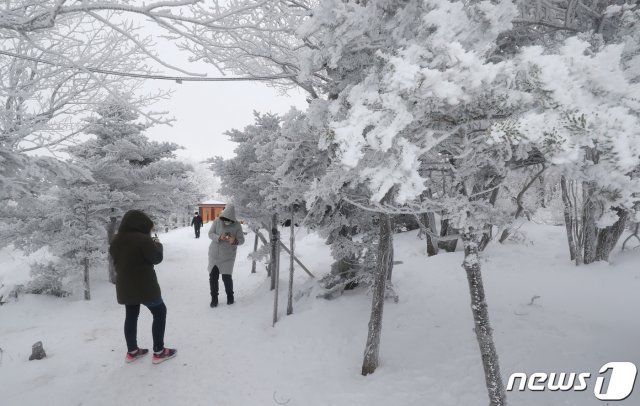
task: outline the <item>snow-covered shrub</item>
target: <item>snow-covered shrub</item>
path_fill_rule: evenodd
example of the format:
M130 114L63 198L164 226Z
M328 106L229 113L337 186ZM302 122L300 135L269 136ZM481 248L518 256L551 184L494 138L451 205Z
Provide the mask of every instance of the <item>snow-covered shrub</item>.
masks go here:
M54 262L42 263L36 263L31 264L31 275L32 279L25 287L24 292L34 294L44 294L59 297L65 297L71 295L72 291L71 283L74 278L68 273L68 268L63 267Z

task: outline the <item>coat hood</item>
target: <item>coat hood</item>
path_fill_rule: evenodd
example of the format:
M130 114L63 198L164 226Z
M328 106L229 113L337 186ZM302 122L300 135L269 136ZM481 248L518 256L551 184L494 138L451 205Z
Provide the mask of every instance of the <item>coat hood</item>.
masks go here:
M236 214L235 211L235 207L230 204L225 207L225 208L220 215L220 217L223 217L233 221L233 222L237 222Z
M119 227L119 232L140 232L145 234L149 234L154 225L152 221L146 214L139 210L131 210L126 212Z

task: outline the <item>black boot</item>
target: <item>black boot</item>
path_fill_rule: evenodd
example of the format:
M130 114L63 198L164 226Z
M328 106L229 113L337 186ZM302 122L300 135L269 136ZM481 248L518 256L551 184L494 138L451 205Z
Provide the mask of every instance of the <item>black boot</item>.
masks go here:
M230 275L222 275L222 279L225 287L225 291L227 298L227 304L230 305L234 303L234 298L233 283L232 276Z
M219 275L219 269L215 266L214 266L209 276L210 288L211 300L210 307L213 308L217 307L218 303L219 281L218 283Z

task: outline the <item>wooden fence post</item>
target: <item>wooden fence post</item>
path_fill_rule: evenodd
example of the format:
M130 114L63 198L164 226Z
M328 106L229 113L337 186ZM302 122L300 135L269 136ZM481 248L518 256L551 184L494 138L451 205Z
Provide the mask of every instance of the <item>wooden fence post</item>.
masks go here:
M275 278L276 262L279 240L278 229L277 225L278 217L275 213L272 218L271 235L271 255L270 262L271 280L271 284L270 289L273 290L275 289L276 282Z
M315 277L303 263L294 255L294 260L310 277L315 278ZM268 245L269 243L265 237L260 233L258 233L258 236L263 243L263 244ZM289 248L280 241L279 240L279 244L281 248L285 250L288 254L291 254Z
M278 301L279 279L279 256L280 250L279 245L278 218L277 214L274 214L272 221L272 254L271 263L272 267L271 270L272 278L271 282L272 286L271 289L274 290L274 297L273 320L273 327L276 324L278 316Z
M290 228L290 264L289 283L288 294L287 315L291 315L293 312L293 306L292 302L293 292L294 265L294 244L295 240L294 233L294 206L293 203L291 207Z
M258 236L258 229L255 229L254 231L255 235L254 246L253 252L254 256L252 259L252 265L251 274L256 273L256 264L255 255L257 251L259 239Z

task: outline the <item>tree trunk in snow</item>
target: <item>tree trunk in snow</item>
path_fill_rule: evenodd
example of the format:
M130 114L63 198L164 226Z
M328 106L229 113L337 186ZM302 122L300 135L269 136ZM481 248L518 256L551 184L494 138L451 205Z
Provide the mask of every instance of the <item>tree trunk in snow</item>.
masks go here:
M90 290L89 269L89 260L86 256L83 261L84 272L84 299L86 300L90 300L91 298Z
M271 276L271 282L270 289L274 290L276 286L276 263L278 251L279 236L278 229L278 218L277 214L273 214L272 220L271 235L271 255L269 268Z
M542 180L542 174L546 169L546 165L542 164L541 170L534 175L531 180L525 183L525 184L516 197L517 208L514 216L514 220L517 220L524 212L524 206L523 199L525 194L534 183L538 179ZM499 240L500 243L504 243L511 234L512 229L508 227L503 232ZM540 203L540 198L541 194L539 192L538 197L539 204L544 207L544 203ZM542 202L545 199L542 197Z
M378 247L378 252L377 261L374 279L372 305L371 315L368 327L368 333L362 369L362 375L366 375L374 373L379 363L379 350L386 285L387 276L389 272L390 263L389 258L391 251L391 236L392 230L390 218L387 214L382 213L379 217L380 229L380 237Z
M597 203L593 198L595 186L590 182L583 182L583 209L582 232L584 240L584 251L583 258L584 264L589 264L595 261L596 255L598 232L596 224L597 216Z
M393 271L394 252L393 243L393 235L395 227L395 222L393 218L394 217L390 217L390 227L391 231L389 235L389 253L387 256L387 282L391 283Z
M435 217L434 213L430 212L431 213L426 213L422 214L422 221L426 228L434 234L436 234ZM428 256L432 256L437 255L438 251L438 245L429 234L426 234L427 252Z
M622 250L624 250L626 245L629 240L635 237L636 240L640 241L640 223L635 223L633 232L625 239L622 245Z
M115 234L117 221L117 217L110 217L110 221L107 228L107 245L109 245ZM116 276L115 267L113 263L113 260L109 252L108 257L108 272L109 280L112 284L116 284Z
M478 245L479 252L484 250L493 238L493 224L486 224L485 227L486 231L483 235ZM490 195L489 202L492 206L495 206L498 196L500 190L498 187L503 178L493 180L491 186L494 188Z
M258 229L257 229L253 232L255 233L254 246L253 250L254 256L257 251L259 240L258 233ZM251 274L256 273L256 260L254 259L252 259L252 265Z
M421 215L422 219L422 223L427 231L431 232L433 236L437 235L437 227L434 212L428 212ZM427 248L427 252L428 256L433 256L438 254L438 241L431 236L428 232L425 232L426 236ZM427 198L432 200L433 196L431 191L432 190L428 189L422 193L420 198L423 203Z
M580 182L568 180L563 176L561 180L562 197L564 206L564 215L571 258L575 261L576 265L587 264L600 260L608 260L609 255L620 238L629 216L628 212L622 209L618 209L618 220L611 226L601 229L597 228L597 220L600 215L600 204L594 197L596 187L593 182Z
M456 230L451 227L448 219L441 220L441 229L440 236L444 237L451 235L456 234ZM448 241L438 241L438 247L445 250L447 252L455 252L457 245L457 240L452 240Z
M275 230L274 231L275 238L276 240L274 245L275 247L275 254L274 258L272 262L272 281L274 293L273 323L274 327L278 319L278 305L279 283L280 257L280 246L279 233L277 229L277 213L273 217Z
M617 209L618 215L618 220L612 225L600 230L598 234L597 247L595 257L596 261L602 260L607 261L609 256L625 229L626 223L629 216L629 211L622 209Z
M83 270L84 300L91 300L90 288L89 271L89 250L87 245L85 243L84 251L83 266ZM88 233L89 227L89 211L86 203L83 207L84 221L85 233L89 234Z
M467 275L471 299L471 307L474 320L476 337L479 345L485 376L486 385L490 401L490 406L506 406L506 394L500 371L498 355L496 350L491 328L481 273L480 264L478 256L478 239L469 233L465 233L462 238L463 240L465 256L463 264Z
M573 210L572 204L567 184L567 179L563 176L561 178L561 192L563 203L563 208L565 224L571 260L576 260L576 242L574 238L574 223L572 214Z
M387 265L387 280L390 284L391 283L393 272L394 253L393 240L393 231L392 231L389 237L389 254L387 260L388 264Z
M293 306L292 302L293 292L294 265L294 245L295 241L294 230L294 207L292 204L291 211L290 236L290 264L289 283L288 294L287 315L291 315L293 312Z

